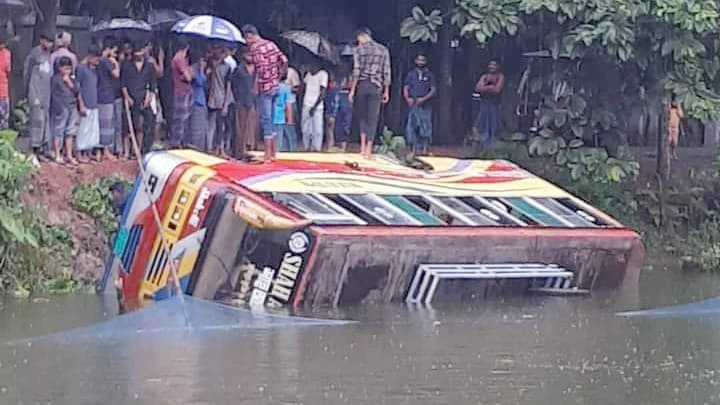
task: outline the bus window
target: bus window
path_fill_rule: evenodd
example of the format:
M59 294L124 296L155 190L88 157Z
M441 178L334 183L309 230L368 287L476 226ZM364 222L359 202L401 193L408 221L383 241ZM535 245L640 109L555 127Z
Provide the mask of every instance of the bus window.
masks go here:
M422 225L421 221L414 218L396 206L376 195L372 194L342 194L340 197L377 220L384 224L391 225Z
M351 225L363 225L366 223L349 212L321 195L316 194L298 193L274 193L273 199L308 219L312 220L318 224Z
M562 198L554 200L556 201L587 221L598 226L611 226L609 223L598 217L588 212L573 201L569 198Z
M456 220L450 225L483 226L496 226L500 225L499 220L499 216L490 212L488 216L484 214L457 198L448 196L429 196L425 198L434 205L444 210Z
M502 198L499 200L513 207L527 216L533 219L541 225L553 227L572 227L569 223L557 217L548 211L526 199L521 197L511 197L507 198Z
M481 200L491 205L495 210L505 214L510 217L520 220L524 224L531 226L536 226L541 224L538 220L527 215L527 214L500 198L494 197L482 197Z
M446 223L431 214L426 210L416 205L405 197L399 196L383 196L384 199L397 207L415 219L419 221L424 225L446 225Z
M532 199L558 216L569 222L574 226L581 227L597 227L598 225L591 220L587 220L589 215L583 212L583 215L570 209L556 200L551 198L536 198Z
M527 226L527 224L519 219L514 217L505 211L500 209L482 197L462 197L461 200L467 204L473 207L480 212L494 220L502 226Z

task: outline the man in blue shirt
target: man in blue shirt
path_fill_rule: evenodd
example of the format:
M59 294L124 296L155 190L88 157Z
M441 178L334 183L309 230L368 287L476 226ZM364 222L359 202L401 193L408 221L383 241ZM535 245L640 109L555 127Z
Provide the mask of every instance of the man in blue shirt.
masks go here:
M425 154L431 142L432 136L432 108L430 102L436 93L436 88L434 76L427 66L427 59L424 54L420 53L415 57L415 63L416 67L408 73L405 79L403 90L404 98L409 108L410 108L406 127L406 139L408 143L413 146L415 153L421 154Z

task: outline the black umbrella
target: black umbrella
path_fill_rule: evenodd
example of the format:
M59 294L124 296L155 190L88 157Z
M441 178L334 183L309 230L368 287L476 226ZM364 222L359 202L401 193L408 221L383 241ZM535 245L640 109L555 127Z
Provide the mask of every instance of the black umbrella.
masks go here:
M317 32L298 30L284 32L281 36L291 42L306 49L315 55L329 61L334 64L338 64L338 49L329 40L319 33Z
M179 10L169 9L153 9L148 15L148 22L154 30L169 30L176 22L190 17L191 16Z
M126 30L146 32L152 32L152 27L146 22L141 20L137 20L129 18L112 18L114 19L102 21L94 25L90 28L90 32L96 33L109 31L122 30Z

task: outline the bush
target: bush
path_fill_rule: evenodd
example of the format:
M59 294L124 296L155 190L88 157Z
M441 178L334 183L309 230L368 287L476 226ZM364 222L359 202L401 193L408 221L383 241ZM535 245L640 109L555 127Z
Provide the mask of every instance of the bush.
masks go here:
M73 208L90 216L95 220L97 226L104 232L106 236L111 237L117 229L118 223L113 208L110 187L115 183L119 181L124 182L126 190L129 190L132 185L117 177L99 179L95 184L85 185L80 185L73 190L72 197L72 204Z
M54 290L50 282L58 277L65 279L70 278L70 256L72 245L70 234L66 229L48 224L42 212L37 208L32 209L24 205L20 197L21 192L25 186L32 166L31 162L23 155L18 153L8 139L0 137L0 292L10 292L21 295L42 291Z

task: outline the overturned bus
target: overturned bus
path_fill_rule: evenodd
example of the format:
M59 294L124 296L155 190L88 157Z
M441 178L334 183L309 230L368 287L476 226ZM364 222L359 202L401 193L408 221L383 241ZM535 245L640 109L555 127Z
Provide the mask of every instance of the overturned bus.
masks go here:
M145 159L146 188L139 177L129 196L104 279L115 275L122 307L131 310L150 300L161 300L175 293L170 264L174 262L183 293L209 300L227 300L255 307L286 308L347 305L367 301L390 301L430 302L435 294L453 297L477 296L479 289L497 288L590 291L598 289L637 288L644 249L638 234L586 203L546 181L507 161L462 160L444 157L422 157L431 170L413 169L381 156L369 161L355 154L280 153L274 163L228 161L190 150L173 150L149 154ZM156 204L161 217L161 229L156 225L150 205Z

